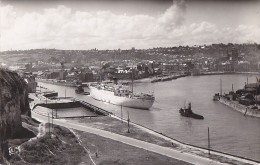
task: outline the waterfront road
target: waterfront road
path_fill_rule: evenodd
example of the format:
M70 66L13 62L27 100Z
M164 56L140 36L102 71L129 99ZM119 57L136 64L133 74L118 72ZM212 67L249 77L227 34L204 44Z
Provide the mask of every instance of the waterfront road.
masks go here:
M85 125L72 123L63 119L54 119L53 122L54 124L74 129L98 135L107 138L127 144L136 147L140 148L157 153L163 155L176 159L184 161L192 164L207 165L217 165L222 164L224 163L217 162L210 159L197 156L192 154L186 153L169 148L160 146L158 145L149 143L139 140L124 136L110 132L94 128L89 127ZM48 117L43 116L32 112L32 117L41 122L48 122Z

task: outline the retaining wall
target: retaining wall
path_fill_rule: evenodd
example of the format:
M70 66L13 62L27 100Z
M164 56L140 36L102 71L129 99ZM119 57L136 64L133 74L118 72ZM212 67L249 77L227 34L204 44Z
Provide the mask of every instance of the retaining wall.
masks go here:
M249 116L256 117L260 118L260 110L258 109L252 109L249 107L242 105L237 102L231 101L226 99L222 97L220 97L219 101L223 104L224 104L237 111L244 114L244 115Z

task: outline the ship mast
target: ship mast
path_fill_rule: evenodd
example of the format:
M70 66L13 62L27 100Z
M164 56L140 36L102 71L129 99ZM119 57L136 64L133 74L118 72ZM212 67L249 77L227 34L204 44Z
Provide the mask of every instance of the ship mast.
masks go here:
M220 94L222 97L222 79L220 79Z
M131 86L132 85L131 87L132 89L131 88L132 92L132 97L133 97L133 63L132 66L132 75L131 76L132 82Z
M100 60L100 67L99 74L99 78L100 84L102 81L102 74L101 76L102 72L102 64Z
M260 78L259 80L256 76L257 81L256 82L256 88L255 97L255 101L256 107L258 104L258 88L259 86L258 85L260 81L259 82Z

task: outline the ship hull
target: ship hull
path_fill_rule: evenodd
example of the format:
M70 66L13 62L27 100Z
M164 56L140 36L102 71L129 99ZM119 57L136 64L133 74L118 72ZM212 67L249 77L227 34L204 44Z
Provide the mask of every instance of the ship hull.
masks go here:
M113 92L110 91L100 90L94 87L90 87L90 96L95 99L101 101L116 105L133 108L142 109L147 109L147 110L153 105L154 101L155 100L147 100L143 99L131 98L125 97L115 96Z

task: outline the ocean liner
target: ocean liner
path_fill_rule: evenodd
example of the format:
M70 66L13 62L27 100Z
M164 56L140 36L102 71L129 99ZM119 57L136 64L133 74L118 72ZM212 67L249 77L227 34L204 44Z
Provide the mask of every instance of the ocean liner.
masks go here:
M149 109L153 104L155 99L153 95L154 94L149 94L141 93L137 94L133 93L133 90L129 90L127 85L114 85L114 84L110 82L108 83L94 83L89 86L90 90L90 96L97 100L98 100L109 103L126 107L128 107L140 109Z

